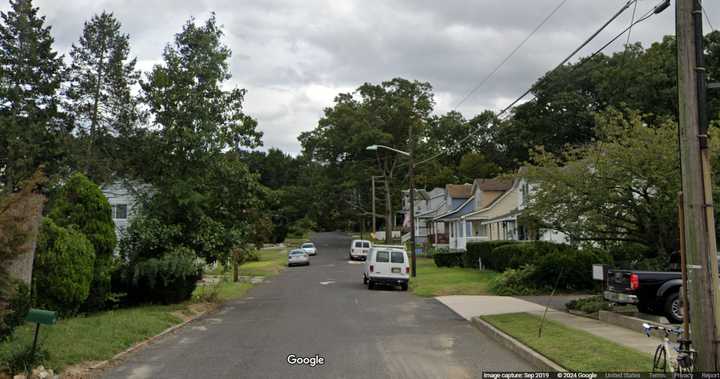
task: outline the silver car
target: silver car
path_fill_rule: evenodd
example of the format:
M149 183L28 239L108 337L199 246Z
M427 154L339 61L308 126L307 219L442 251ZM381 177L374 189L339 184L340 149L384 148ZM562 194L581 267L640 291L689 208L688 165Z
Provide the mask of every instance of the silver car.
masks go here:
M302 244L301 247L299 247L309 255L313 256L317 254L317 250L314 244L310 242L309 242Z
M296 249L289 252L288 257L288 267L292 266L301 265L309 265L310 263L309 255L305 251L301 249Z

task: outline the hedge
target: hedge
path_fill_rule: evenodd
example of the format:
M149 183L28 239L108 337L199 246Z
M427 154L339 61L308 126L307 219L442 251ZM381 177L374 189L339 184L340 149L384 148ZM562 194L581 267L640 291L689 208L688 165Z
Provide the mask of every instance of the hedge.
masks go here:
M488 262L492 260L491 253L495 248L505 245L518 243L514 241L486 241L484 242L476 242L468 243L466 247L466 252L463 258L463 263L465 267L477 267L479 258L482 258L483 266L490 268L491 263Z
M463 260L464 252L437 252L432 256L435 263L437 267L463 267Z

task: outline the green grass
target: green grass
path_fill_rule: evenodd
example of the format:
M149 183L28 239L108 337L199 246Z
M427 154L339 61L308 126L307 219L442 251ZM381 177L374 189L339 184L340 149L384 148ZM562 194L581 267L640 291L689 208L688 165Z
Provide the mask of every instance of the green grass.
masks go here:
M244 276L268 276L275 275L282 271L287 266L287 253L288 249L284 248L274 248L272 249L264 249L259 251L259 261L246 263L240 266L239 273Z
M507 314L485 316L481 318L551 360L572 371L634 371L649 372L652 368L652 359L650 355L623 346L581 330L570 328L549 320L545 321L542 337L538 337L538 329L541 321L540 317L524 313Z
M47 367L60 371L66 366L86 361L100 361L105 360L137 343L161 332L171 326L181 322L180 318L171 313L185 309L184 305L171 305L167 306L145 306L104 312L85 317L79 317L61 320L56 325L40 327L40 340L44 348L50 352L49 360L43 364ZM34 325L26 324L16 330L13 340L0 345L0 357L5 356L14 343L31 344L34 330Z
M457 268L437 267L431 258L425 258L417 257L417 276L410 281L410 288L416 295L423 296L470 295L485 295L490 294L489 289L489 282L499 274L492 271L480 271L469 268Z

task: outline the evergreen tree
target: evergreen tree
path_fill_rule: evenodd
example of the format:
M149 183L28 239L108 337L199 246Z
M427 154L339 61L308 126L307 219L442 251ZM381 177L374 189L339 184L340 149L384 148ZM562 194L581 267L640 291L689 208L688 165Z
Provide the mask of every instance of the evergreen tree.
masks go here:
M32 0L10 0L10 11L0 13L0 191L12 191L21 180L32 175L38 166L45 164L47 173L52 174L58 169L70 131L58 111L59 98L58 94L63 78L64 67L62 59L52 48L53 40L49 26L45 26L45 18L38 15L38 8L32 6Z
M82 165L90 178L99 183L107 181L112 173L113 163L121 152L115 150L115 137L126 137L138 120L138 112L135 98L131 92L131 87L137 83L140 74L135 70L136 58L130 59L129 36L120 32L121 24L111 13L103 12L84 24L83 32L77 44L73 45L70 54L72 62L69 72L69 87L66 94L71 101L69 108L80 133Z

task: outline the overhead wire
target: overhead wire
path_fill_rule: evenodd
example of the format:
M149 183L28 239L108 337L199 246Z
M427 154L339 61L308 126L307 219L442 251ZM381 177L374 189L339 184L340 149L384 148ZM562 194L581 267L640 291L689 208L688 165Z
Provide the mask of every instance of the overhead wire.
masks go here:
M595 38L623 13L632 5L639 0L628 0L617 12L588 38L559 64L551 70L551 72L562 66L566 63ZM531 87L509 105L496 115L498 117L506 112L531 92L533 87ZM415 163L415 166L420 165L433 160L445 154L445 151L441 151L427 158ZM454 144L459 145L465 142L471 138L474 134L470 133ZM632 26L640 21L637 21L630 25Z
M504 66L524 45L527 41L543 27L559 10L568 0L562 0L557 5L511 52L488 74L459 101L453 108L454 111L456 109L466 101Z

